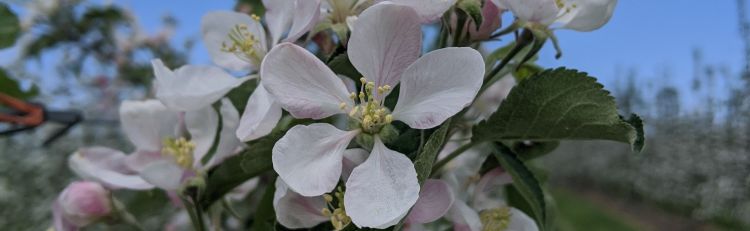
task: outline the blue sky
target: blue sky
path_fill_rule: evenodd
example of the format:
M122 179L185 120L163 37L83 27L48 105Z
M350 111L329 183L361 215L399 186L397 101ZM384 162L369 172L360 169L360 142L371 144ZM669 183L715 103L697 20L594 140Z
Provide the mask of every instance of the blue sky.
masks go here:
M551 44L547 45L540 55L539 63L546 67L564 66L589 72L592 76L599 77L608 88L613 89L617 79L616 71L635 69L639 72L640 82L652 89L663 85L660 79L665 78L668 82L687 89L693 74L692 51L699 48L703 54L705 63L725 65L732 73L739 73L743 60L742 47L737 26L736 0L728 0L701 1L695 0L620 0L611 21L601 29L590 33L562 30L556 32L564 51L562 59L556 61ZM233 0L192 0L170 1L122 0L114 2L133 11L147 31L154 33L160 26L160 19L167 14L174 16L179 22L176 39L181 41L187 38L194 38L200 41L200 20L203 14L209 11L231 9L234 4ZM210 62L204 47L199 42L191 54L191 62L195 64L209 64ZM669 77L662 77L663 73L669 73Z

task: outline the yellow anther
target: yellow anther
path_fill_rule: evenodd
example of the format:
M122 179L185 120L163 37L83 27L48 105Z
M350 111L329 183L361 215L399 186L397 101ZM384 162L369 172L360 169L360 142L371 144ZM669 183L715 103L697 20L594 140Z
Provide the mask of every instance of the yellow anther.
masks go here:
M329 194L324 194L323 196L326 202L331 203L333 201L333 197Z
M332 215L331 211L327 208L323 208L321 211L322 215L328 217Z
M390 124L393 120L393 116L389 114L385 116L385 123Z
M195 144L182 137L177 139L165 138L163 142L163 146L161 151L163 155L172 157L178 165L184 168L191 168L193 164L193 152L195 148Z
M506 230L508 228L512 214L509 207L501 207L497 208L484 210L480 212L480 219L483 227L482 231Z
M260 17L254 14L253 15L252 13L251 18L256 21L260 21Z
M340 110L345 110L347 106L348 105L344 102L341 102L339 105Z
M366 84L367 82L366 78L365 77L361 77L360 80L360 81L362 84Z
M222 43L222 51L235 54L239 58L249 62L260 64L261 58L264 54L259 54L258 52L263 45L254 34L250 32L247 25L243 24L237 24L227 36L231 44Z
M349 116L352 117L354 117L358 112L359 106L355 106L355 108L354 106L350 112L349 111Z
M357 94L353 92L351 92L349 96L350 99L355 100L357 98Z

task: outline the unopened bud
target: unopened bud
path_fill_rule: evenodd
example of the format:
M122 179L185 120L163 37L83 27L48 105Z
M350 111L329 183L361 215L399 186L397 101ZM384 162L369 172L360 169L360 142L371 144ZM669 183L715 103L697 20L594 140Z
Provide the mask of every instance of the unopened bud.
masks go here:
M100 184L95 182L85 181L79 181L69 184L61 193L56 202L57 204L54 209L56 219L64 219L67 223L72 224L78 227L83 227L93 223L104 217L109 216L112 212L113 208L111 198L111 193Z

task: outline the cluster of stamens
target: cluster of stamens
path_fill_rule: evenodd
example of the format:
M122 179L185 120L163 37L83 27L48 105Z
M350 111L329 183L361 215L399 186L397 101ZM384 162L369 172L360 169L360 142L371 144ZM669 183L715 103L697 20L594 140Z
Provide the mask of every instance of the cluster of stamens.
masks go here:
M349 117L357 121L364 132L369 133L378 133L382 127L392 122L393 118L387 108L385 108L383 100L385 95L391 90L391 86L388 85L380 86L375 89L375 82L368 82L365 77L360 78L361 86L359 93L351 92L350 97L352 100L360 102L350 110L346 103L342 102L340 105L341 110L348 111ZM374 93L374 90L377 90L377 97Z
M483 231L498 231L505 230L509 227L510 221L512 214L509 207L504 206L502 207L484 210L480 212L480 219L483 226Z
M259 64L261 61L264 54L258 53L262 50L260 46L263 46L257 37L253 33L249 31L248 26L244 24L236 24L228 35L229 40L231 40L231 44L222 43L221 51L235 54L239 58L248 62ZM261 19L256 15L251 15L253 20L259 21Z
M341 187L338 187L336 193L335 191L333 196L330 194L324 194L323 196L327 204L327 208L323 208L321 211L322 214L330 219L331 223L336 231L343 230L351 221L350 217L346 213L344 205L344 193ZM334 206L334 197L335 195L336 202L336 206Z
M569 5L566 5L566 1L564 0L555 0L555 4L557 5L558 9L564 10L562 14L566 14L570 12L572 9L577 8L577 4L574 3Z
M168 156L173 158L178 165L184 168L191 168L193 164L193 152L195 148L195 144L182 137L177 139L169 138L165 138L163 141L163 146L161 151L162 155Z

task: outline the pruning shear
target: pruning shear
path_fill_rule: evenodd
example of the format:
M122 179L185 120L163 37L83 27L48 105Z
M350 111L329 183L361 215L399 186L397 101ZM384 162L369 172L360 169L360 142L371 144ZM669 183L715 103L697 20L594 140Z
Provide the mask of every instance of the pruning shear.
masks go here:
M46 122L53 122L65 125L54 133L44 141L43 146L47 146L62 136L74 126L83 120L83 116L79 111L71 110L56 111L46 109L42 104L23 101L7 94L0 93L0 105L6 105L9 109L0 108L0 123L8 123L12 126L6 130L0 130L0 136L8 136L17 133L33 129L41 125Z

